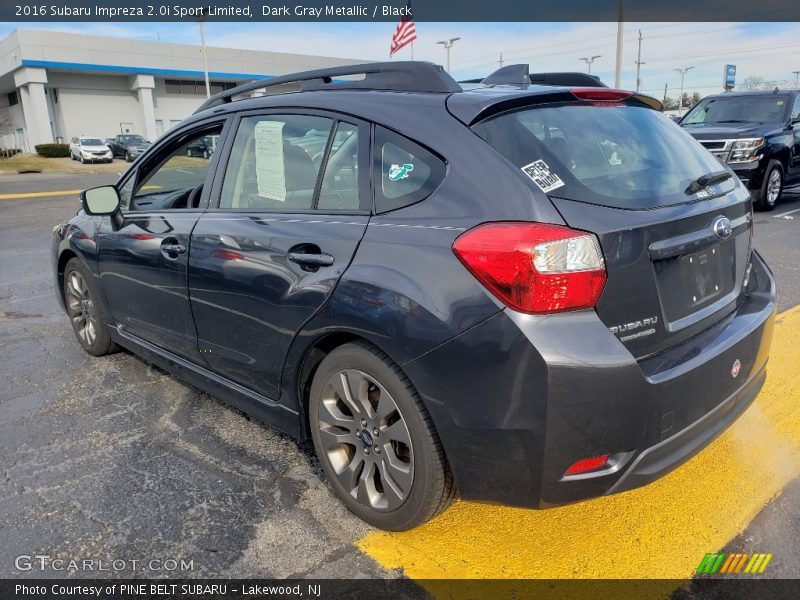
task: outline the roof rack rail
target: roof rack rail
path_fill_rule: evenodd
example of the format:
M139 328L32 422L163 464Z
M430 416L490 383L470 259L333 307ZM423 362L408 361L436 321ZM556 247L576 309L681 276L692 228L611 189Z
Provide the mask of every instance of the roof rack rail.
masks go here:
M463 90L456 81L439 65L421 61L400 61L396 62L378 62L321 69L262 79L249 82L215 95L210 98L196 110L195 114L216 106L232 102L234 97L249 92L287 84L299 84L299 91L353 89L363 89L389 91L450 93ZM353 80L335 81L335 78L364 74L363 79Z
M514 64L505 66L495 71L485 78L462 81L461 83L479 83L485 85L504 85L527 86L532 84L537 85L573 87L577 86L586 87L607 87L598 77L584 73L576 72L529 73L529 64Z

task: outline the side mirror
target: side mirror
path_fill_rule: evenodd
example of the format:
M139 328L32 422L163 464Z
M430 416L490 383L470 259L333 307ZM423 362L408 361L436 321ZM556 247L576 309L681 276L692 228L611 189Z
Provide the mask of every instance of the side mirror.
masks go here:
M119 194L115 186L109 185L89 189L80 194L82 206L88 215L113 215L119 210L120 204L120 199Z

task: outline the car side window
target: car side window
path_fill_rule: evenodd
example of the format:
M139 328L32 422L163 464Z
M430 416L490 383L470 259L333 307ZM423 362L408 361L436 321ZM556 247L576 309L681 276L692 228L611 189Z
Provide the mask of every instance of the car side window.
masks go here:
M120 190L122 207L132 211L183 209L196 207L210 167L211 155L193 151L206 136L217 136L221 134L222 124L217 124L210 128L178 138L166 149L157 153L140 167L133 193L127 193L126 187L130 181Z
M317 208L321 210L358 210L360 206L358 161L359 151L358 126L343 122L338 122L330 145L330 149L326 161L317 204Z
M419 202L428 197L439 185L444 178L446 171L446 165L444 161L426 149L406 138L383 128L376 127L373 161L373 177L376 182L375 209L377 213L387 212Z
M798 95L795 100L795 101L791 117L793 120L796 119L800 119L800 95Z
M225 173L219 204L219 209L285 211L308 210L313 208L318 178L334 121L330 118L308 115L261 115L242 118L235 138Z

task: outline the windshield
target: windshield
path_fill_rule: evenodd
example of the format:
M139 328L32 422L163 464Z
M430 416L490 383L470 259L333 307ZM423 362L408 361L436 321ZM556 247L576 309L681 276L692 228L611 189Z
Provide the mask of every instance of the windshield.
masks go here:
M684 202L696 199L686 194L687 187L700 176L719 171L725 168L677 124L650 108L620 105L598 106L582 104L549 105L508 112L488 119L473 126L473 130L531 178L546 193L563 198L618 208L645 209ZM734 183L730 180L717 186L724 192L733 189Z
M101 146L106 144L104 142L97 138L80 138L80 145L91 146Z
M767 96L736 96L707 98L696 105L686 116L682 121L683 125L719 123L773 123L783 121L789 97L771 94Z
M120 137L121 141L125 143L146 143L146 140L142 136L136 135L125 135Z

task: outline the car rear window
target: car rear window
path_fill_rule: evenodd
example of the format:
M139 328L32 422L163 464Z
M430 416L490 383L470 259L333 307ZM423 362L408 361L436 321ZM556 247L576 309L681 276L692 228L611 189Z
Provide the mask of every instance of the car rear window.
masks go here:
M791 99L789 96L771 94L766 96L724 96L707 98L703 100L688 113L682 121L682 125L719 124L732 123L774 123L783 121L784 115Z
M701 146L678 125L658 112L648 108L621 104L603 105L576 103L528 107L491 117L473 126L473 131L496 149L534 181L545 193L558 197L617 208L640 210L681 203L696 199L685 192L688 186L700 176L723 169L721 163ZM734 183L730 180L720 184L723 192L733 188Z

